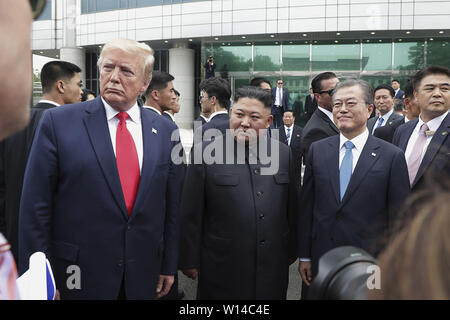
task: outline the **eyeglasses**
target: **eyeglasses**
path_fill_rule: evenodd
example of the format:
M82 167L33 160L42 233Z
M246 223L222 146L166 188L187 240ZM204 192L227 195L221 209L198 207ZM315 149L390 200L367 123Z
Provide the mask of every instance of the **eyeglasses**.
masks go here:
M326 93L331 96L332 96L332 95L334 91L334 89L329 89L331 90L323 91L318 92L318 94L321 94Z

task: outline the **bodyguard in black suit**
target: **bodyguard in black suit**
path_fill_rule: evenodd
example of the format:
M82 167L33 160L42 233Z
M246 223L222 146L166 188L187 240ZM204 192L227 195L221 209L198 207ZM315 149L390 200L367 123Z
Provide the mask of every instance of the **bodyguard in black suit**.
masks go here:
M291 148L293 155L294 160L295 172L296 181L299 187L301 186L301 179L302 157L302 150L301 146L302 132L302 127L294 124L295 120L294 116L293 111L289 110L284 112L283 117L283 121L284 125L279 128L279 140L287 145Z
M174 77L167 72L157 71L153 71L152 79L144 95L146 100L144 107L154 112L159 115L163 115L163 111L169 111L173 103L175 103L176 97L175 90L173 84ZM170 119L167 120L173 121L168 115L163 116Z
M395 92L391 86L387 85L381 85L374 89L374 102L375 106L379 113L379 115L369 119L367 122L367 126L370 134L373 134L376 129L386 125L391 125L395 121L403 117L402 116L393 111Z
M405 97L405 91L401 90L400 86L400 82L398 80L394 79L391 83L392 87L393 88L395 92L395 97L394 95L395 100L399 100L403 102Z
M310 119L317 108L317 100L315 99L313 90L311 87L310 92L310 94L306 96L305 101L305 113L307 114L307 118L308 120Z
M4 234L11 245L11 249L17 264L18 262L18 225L19 207L26 164L36 129L45 110L66 104L70 104L80 102L81 98L81 84L80 75L81 69L77 66L71 63L63 61L53 61L44 65L41 71L41 81L43 92L43 96L41 101L31 108L29 125L22 131L0 142L0 232Z
M235 130L229 131L214 140L194 146L192 162L188 169L184 186L181 210L181 233L180 264L185 274L192 278L198 278L197 299L286 299L290 259L296 250L295 234L297 190L294 181L293 163L290 148L276 140L267 139L266 132L272 118L270 114L271 96L263 90L252 87L239 88L235 95L235 102L231 110L230 128ZM224 153L211 164L206 164L208 159L202 159L197 164L194 154L198 152L205 153L212 144ZM265 165L265 155L256 151L265 144L271 159L275 161ZM268 168L276 163L278 168Z
M411 186L413 191L432 186L427 184L427 180L431 183L446 181L450 180L450 139L448 138L450 131L450 117L448 111L450 107L450 69L439 66L431 66L421 70L415 75L414 82L414 93L421 112L418 119L410 121L397 129L394 136L393 143L404 151L408 166L409 175Z
M217 77L214 77L203 80L200 84L201 96L200 102L203 110L206 110L211 113L208 122L201 126L201 132L197 130L194 133L194 143L198 142L198 139L202 137L208 129L212 129L219 130L221 134L225 133L225 130L229 128L229 116L226 107L231 95L231 88L229 82L224 79Z
M315 97L318 102L318 107L303 129L303 134L302 143L303 153L304 160L307 155L310 145L314 142L340 133L333 121L331 94L336 85L339 81L336 75L331 72L325 72L318 75L312 80L311 85L313 89Z
M361 248L375 255L382 249L379 241L389 234L396 222L397 210L409 192L406 162L402 150L369 134L365 124L373 108L372 89L367 82L360 80L349 80L338 84L333 95L334 106L333 113L341 134L313 143L308 154L302 190L300 200L302 204L299 222L299 255L301 260L299 268L303 281L308 284L317 273L319 260L322 255L331 249L342 246L353 246Z

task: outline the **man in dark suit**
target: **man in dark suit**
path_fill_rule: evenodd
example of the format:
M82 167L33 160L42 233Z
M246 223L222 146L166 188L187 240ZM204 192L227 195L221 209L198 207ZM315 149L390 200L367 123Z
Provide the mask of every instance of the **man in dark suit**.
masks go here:
M278 79L276 87L272 88L273 103L271 112L273 116L274 120L274 127L277 128L281 127L283 125L282 120L282 115L284 111L290 109L289 94L287 89L283 88L283 84L284 84L282 79Z
M386 125L391 125L395 121L402 118L402 116L396 113L393 108L394 104L394 100L395 92L390 85L379 85L374 91L374 101L375 105L380 115L370 118L367 122L367 126L370 134L373 134L376 129L382 127Z
M310 88L310 90L309 95L306 96L305 101L305 111L308 120L310 119L317 108L317 101L315 98L314 93L312 88Z
M171 104L175 102L176 97L173 84L174 77L167 72L159 71L154 71L149 85L144 95L146 101L144 107L154 112L159 115L162 115L164 111L169 110Z
M293 155L296 181L299 187L301 186L301 179L302 157L301 139L302 137L302 127L294 124L295 120L294 114L292 110L288 110L283 113L283 121L284 125L279 128L279 140L284 143L290 146Z
M52 61L45 64L41 71L41 82L43 93L42 99L31 109L29 125L22 131L0 142L0 232L4 234L9 241L16 263L18 263L18 231L19 209L20 200L24 175L29 152L32 144L35 132L42 115L45 110L62 105L80 102L82 90L80 76L81 69L77 66L71 63L63 61Z
M207 130L212 129L218 130L217 134L224 134L226 129L229 129L229 115L227 111L226 106L231 96L231 88L229 82L224 79L218 77L214 77L203 80L200 84L201 95L200 96L200 102L202 106L202 110L210 110L211 114L207 122L201 128L201 132L194 133L194 143L198 142L197 139L203 136ZM210 131L215 136L214 132Z
M412 81L409 81L405 88L405 92L404 107L405 105L404 113L404 117L397 120L393 121L391 125L388 125L377 128L374 132L374 136L375 136L388 142L392 142L394 135L396 129L400 126L406 122L413 120L419 117L420 111L419 106L418 108L417 102L414 96L414 92L413 88Z
M404 151L407 161L410 181L412 190L418 190L427 187L427 178L431 184L441 181L448 181L450 178L450 139L448 138L450 131L450 118L449 114L450 102L450 71L448 68L439 66L431 66L423 69L416 74L414 78L414 95L421 111L419 118L398 127L394 135L393 143Z
M400 87L400 83L398 80L394 79L393 81L392 79L391 85L395 92L394 100L399 100L403 102L405 97L404 95L405 93Z
M289 265L296 250L295 234L297 190L294 180L293 162L290 148L278 141L267 138L266 131L272 119L270 111L272 101L270 94L263 90L252 87L246 87L236 90L234 104L231 110L230 131L212 141L205 142L195 145L191 164L188 168L182 196L180 266L185 274L194 279L198 277L197 299L286 299ZM208 153L212 144L222 152ZM195 154L205 156L196 162ZM217 161L209 162L213 156Z
M154 60L153 51L148 45L125 39L117 39L104 45L99 58L99 71L100 97L93 100L60 108L54 108L45 112L38 127L27 165L20 207L19 238L20 269L22 274L28 267L28 259L32 253L42 250L50 260L61 299L152 299L166 295L173 282L177 267L178 245L178 219L180 183L179 166L174 165L170 154L176 142L171 141L171 135L177 126L137 104L138 95L145 92L150 80ZM78 266L74 272L72 266Z
M318 103L318 107L303 129L303 133L302 144L303 152L302 152L304 159L306 158L310 145L314 142L340 133L334 122L332 112L332 105L331 94L339 81L336 75L331 72L325 72L318 75L312 80L311 85L313 89L315 97Z
M308 154L302 190L300 200L302 204L299 222L299 249L300 261L299 270L304 282L309 285L312 279L318 273L318 264L320 257L331 249L342 246L353 246L361 248L375 255L380 252L381 246L378 241L389 235L396 222L397 209L409 193L409 187L405 157L400 149L369 134L366 124L373 107L373 92L369 84L362 80L348 80L338 84L333 94L333 114L341 134L313 143Z

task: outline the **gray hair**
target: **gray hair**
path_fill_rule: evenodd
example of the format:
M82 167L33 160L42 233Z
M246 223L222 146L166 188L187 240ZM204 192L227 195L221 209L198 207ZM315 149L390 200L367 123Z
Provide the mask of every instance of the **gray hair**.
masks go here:
M374 94L373 89L370 85L370 84L363 80L359 79L350 79L338 83L334 89L332 98L334 103L334 97L337 91L343 88L352 87L357 85L361 88L363 92L364 100L367 106L372 105L374 100L373 101Z
M153 48L144 43L140 43L136 41L128 39L115 39L105 44L102 49L99 58L97 62L97 66L100 67L103 61L105 52L112 49L118 49L124 52L129 53L134 53L140 55L144 60L144 68L143 72L144 80L149 82L151 81L152 73L153 66L155 61Z

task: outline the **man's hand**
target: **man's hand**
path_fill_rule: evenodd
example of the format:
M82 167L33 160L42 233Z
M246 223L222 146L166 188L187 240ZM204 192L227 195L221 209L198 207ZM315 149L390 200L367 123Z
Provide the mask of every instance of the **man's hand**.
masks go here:
M174 282L174 275L160 275L159 278L156 291L157 293L156 297L159 298L160 298L166 295L169 291L171 287Z
M188 269L182 270L183 274L190 278L194 280L197 279L199 271L199 269L197 269L193 268L195 269Z
M310 286L310 282L312 281L312 273L311 262L308 262L300 261L298 269L302 279L307 285L308 286Z

